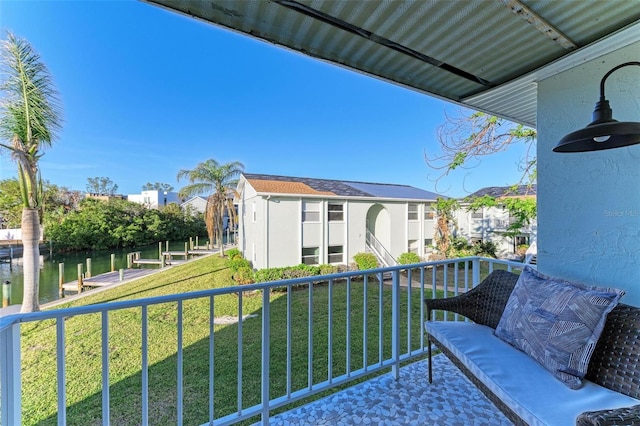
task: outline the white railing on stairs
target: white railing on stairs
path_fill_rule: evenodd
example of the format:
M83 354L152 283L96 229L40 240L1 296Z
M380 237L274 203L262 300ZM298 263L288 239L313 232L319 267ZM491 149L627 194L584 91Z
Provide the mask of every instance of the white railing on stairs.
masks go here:
M382 262L383 266L396 266L399 264L394 257L388 252L384 246L375 236L371 231L367 229L366 232L366 244L376 256Z

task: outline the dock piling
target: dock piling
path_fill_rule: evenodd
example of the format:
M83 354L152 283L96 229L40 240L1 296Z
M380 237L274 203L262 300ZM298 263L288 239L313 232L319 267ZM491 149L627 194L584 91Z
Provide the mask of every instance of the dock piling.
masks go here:
M87 277L85 278L91 278L92 268L92 260L91 258L87 258L86 261L87 268L85 276Z
M162 242L157 243L159 244L158 258L161 260L163 259L162 248Z
M115 254L111 254L110 257L110 264L111 268L110 271L113 272L115 271Z
M80 263L77 265L78 279L78 293L81 293L83 290L83 265L84 264Z
M64 298L64 286L63 288L64 280L64 263L59 263L59 296L60 298Z
M11 289L11 282L7 280L3 283L2 288L2 307L4 308L8 307L10 303Z
M122 269L119 269L119 280L121 283L124 279L124 269L120 268Z

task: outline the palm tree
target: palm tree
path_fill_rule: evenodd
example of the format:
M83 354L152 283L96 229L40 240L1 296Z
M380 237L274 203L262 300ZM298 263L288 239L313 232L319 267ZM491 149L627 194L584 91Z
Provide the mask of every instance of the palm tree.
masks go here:
M22 230L24 276L22 312L38 311L40 215L43 207L43 192L42 181L38 167L38 161L43 155L42 150L50 146L56 133L61 127L61 111L52 80L45 65L27 41L8 33L6 40L0 41L0 63L2 67L2 80L0 88L3 94L0 110L0 148L9 150L18 167L18 176L23 206L21 226Z
M207 199L207 205L205 215L205 220L210 242L216 241L220 248L220 255L224 256L223 237L223 219L226 211L229 219L228 226L233 226L236 221L235 209L233 205L233 197L237 195L235 188L238 182L238 178L244 170L244 165L237 161L224 164L218 163L215 159L210 159L198 164L194 170L179 170L177 177L178 181L183 178L187 178L190 183L179 191L179 196L186 197L202 194L210 194Z

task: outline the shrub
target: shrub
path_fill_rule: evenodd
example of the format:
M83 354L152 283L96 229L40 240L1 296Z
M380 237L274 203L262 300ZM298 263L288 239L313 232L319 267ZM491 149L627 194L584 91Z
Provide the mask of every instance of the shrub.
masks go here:
M304 264L284 268L283 275L283 279L289 279L307 277L318 275L320 275L320 270L319 266L308 265Z
M522 244L517 247L516 254L521 260L524 260L526 256L526 252L529 247L529 245L527 244Z
M257 282L268 282L282 280L283 278L283 268L267 268L258 270L255 274L255 278Z
M431 261L439 261L444 260L448 258L446 254L435 251L428 255L428 260Z
M374 269L378 267L378 262L376 256L372 253L362 253L364 252L355 254L353 258L359 270L363 270Z
M477 243L473 246L472 250L475 255L486 257L490 257L494 258L498 256L496 254L497 248L494 242L488 241L482 241Z
M407 253L403 253L398 257L397 262L402 265L404 265L420 263L421 260L419 256L415 253L409 252L405 252Z
M255 277L256 281L261 282L268 282L289 279L307 277L318 275L321 275L321 267L312 265L301 264L294 266L262 269L256 272Z
M250 267L246 266L242 266L233 274L233 278L238 284L242 285L247 284L251 284L255 282L254 275L254 271Z
M452 248L455 250L459 251L467 249L470 245L467 239L463 237L456 237L452 239L451 244Z
M235 274L240 268L244 268L245 267L251 269L251 263L247 260L241 257L235 257L237 258L229 259L227 260L227 264L230 269L232 274Z
M337 273L340 271L338 266L335 265L323 264L319 266L319 274L322 275L328 275Z
M230 260L238 258L242 258L242 255L240 251L236 248L231 248L233 249L230 249L225 252L227 256Z

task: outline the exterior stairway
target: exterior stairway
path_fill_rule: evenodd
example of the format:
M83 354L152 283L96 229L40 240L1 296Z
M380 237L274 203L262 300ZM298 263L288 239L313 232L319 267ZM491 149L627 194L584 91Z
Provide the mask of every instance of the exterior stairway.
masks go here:
M366 235L366 249L377 257L379 262L381 266L386 267L392 266L396 266L399 264L396 260L386 249L374 235L367 228Z

